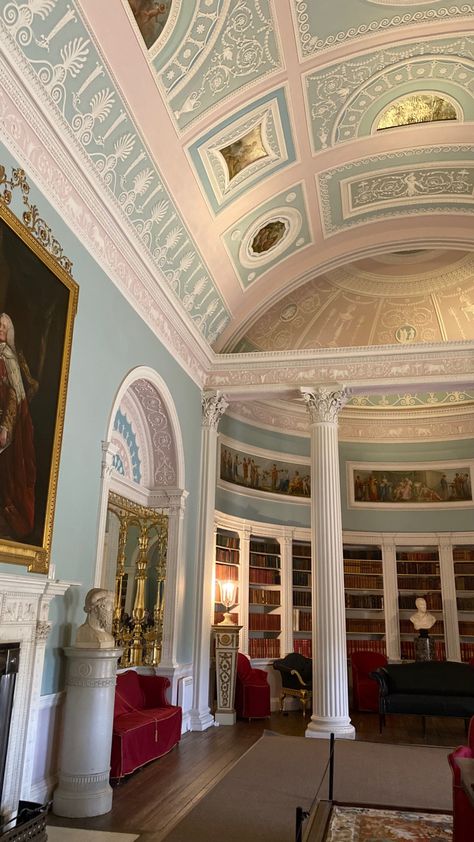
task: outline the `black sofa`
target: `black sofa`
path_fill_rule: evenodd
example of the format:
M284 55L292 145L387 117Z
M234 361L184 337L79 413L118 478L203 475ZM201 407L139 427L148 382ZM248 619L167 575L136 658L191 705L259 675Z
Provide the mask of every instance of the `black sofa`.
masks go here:
M425 716L445 716L460 717L467 720L474 715L474 668L468 664L449 661L425 661L396 664L389 664L374 671L371 675L379 684L379 711L380 733L385 722L385 715L390 713L401 714L417 714L423 716L423 730L425 730Z
M291 652L281 659L276 659L273 663L273 668L281 673L282 691L280 697L280 711L284 713L284 700L287 695L299 698L302 708L305 717L307 703L311 700L312 694L312 660L296 652Z

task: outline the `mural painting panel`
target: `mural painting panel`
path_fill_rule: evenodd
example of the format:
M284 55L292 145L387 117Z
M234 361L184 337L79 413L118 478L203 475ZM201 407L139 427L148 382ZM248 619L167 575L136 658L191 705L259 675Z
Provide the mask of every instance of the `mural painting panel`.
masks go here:
M129 0L129 4L146 45L148 49L153 45L161 34L168 19L171 10L172 0L166 0L163 2L157 2L157 0Z
M378 465L348 463L348 487L349 505L353 507L434 508L467 507L473 505L472 488L472 479L473 463L469 461L436 464L426 463L409 464L405 466L398 464Z
M220 479L226 482L243 487L250 490L289 496L303 497L310 498L310 465L274 459L243 450L221 443L220 452Z

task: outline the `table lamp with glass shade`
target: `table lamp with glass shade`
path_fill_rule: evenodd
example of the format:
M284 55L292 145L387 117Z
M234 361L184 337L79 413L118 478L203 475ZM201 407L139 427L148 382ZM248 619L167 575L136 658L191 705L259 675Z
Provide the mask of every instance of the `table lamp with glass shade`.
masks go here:
M225 609L223 620L218 625L235 625L234 621L232 620L230 612L231 608L235 607L237 603L236 600L237 582L230 580L219 581L220 599L221 604L224 605Z

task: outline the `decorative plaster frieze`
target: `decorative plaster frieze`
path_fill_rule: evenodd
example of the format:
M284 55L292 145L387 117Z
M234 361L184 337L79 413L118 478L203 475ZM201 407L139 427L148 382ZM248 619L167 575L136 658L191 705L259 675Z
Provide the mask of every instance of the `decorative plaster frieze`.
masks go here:
M313 150L317 152L340 143L350 142L359 137L368 136L375 131L378 118L390 102L404 94L413 93L413 83L416 79L417 91L436 92L452 99L459 120L464 116L459 101L463 102L468 111L464 115L465 120L472 119L471 91L474 78L474 36L468 34L461 37L434 39L427 42L413 42L369 52L346 61L340 61L320 69L309 71L304 78L307 114L311 128Z
M367 20L346 30L339 30L339 23L342 4L335 3L329 7L322 23L318 8L305 0L294 0L294 17L297 42L301 58L307 59L345 43L392 29L400 29L418 24L435 23L442 20L461 18L469 18L474 13L474 6L470 4L453 3L448 7L411 10L399 13L370 20L368 13ZM422 0L421 4L411 2L411 0L402 0L401 6L412 5L410 6L426 5L431 0ZM390 0L367 0L375 5L385 5ZM317 34L322 31L324 25L324 34ZM334 10L335 16L330 13ZM371 13L375 14L375 9Z
M281 58L273 16L272 4L267 0L240 0L236 5L226 2L224 11L220 14L214 40L196 56L198 50L196 41L183 49L180 44L179 57L180 67L166 67L160 76L160 85L171 84L185 71L184 84L164 93L179 131L184 131L196 120L238 91L245 89L281 69ZM217 19L216 0L206 0L211 14ZM189 60L189 68L183 67Z
M420 180L416 177L417 171L425 167L424 158L435 152L437 160L436 170L443 168L454 172L459 168L459 175L463 185L465 172L470 177L471 164L474 151L472 144L446 145L441 144L436 147L422 147L378 155L352 161L316 174L316 181L321 207L324 234L326 238L340 231L378 219L417 215L439 215L448 212L452 215L472 215L472 192L463 190L453 206L453 193L440 194L437 190L438 178L434 178L428 193L424 194L419 188ZM362 190L380 177L387 179L393 171L395 181L402 168L408 181L404 186L403 200L399 208L386 206L384 200L366 204L357 215L351 215L351 203L348 191L349 186L358 182Z
M110 138L111 155L97 152L102 158L96 160L89 147L78 138L55 104L19 48L4 30L0 30L5 61L0 71L3 90L0 111L7 141L15 155L20 153L24 167L34 178L54 204L127 297L133 299L135 308L157 333L157 323L161 324L164 345L178 344L178 331L182 332L180 357L183 353L186 334L190 327L196 346L192 356L197 357L207 347L199 339L199 334L212 342L224 327L221 311L209 293L211 282L205 267L196 263L200 256L184 227L153 166L136 156L131 164L126 160L133 152L130 132L117 140ZM189 325L184 312L176 312L176 297L182 296L184 309L190 316ZM193 284L189 285L190 273L199 279L199 295L193 293ZM112 156L120 174L113 177L107 168L111 166ZM156 241L158 230L163 233L166 242ZM161 288L156 284L157 270L162 277ZM183 244L186 248L186 266L183 262ZM204 295L206 299L202 312L199 307ZM174 245L169 241L172 231ZM149 225L145 219L151 213ZM103 149L102 140L97 149ZM126 162L128 169L122 174ZM70 160L74 149L74 161Z
M386 411L354 407L350 401L344 408L339 417L339 441L385 441L456 440L474 437L474 406L450 406L403 409L397 408ZM308 438L310 430L308 413L298 404L255 401L232 402L227 413L230 418L265 429ZM264 451L266 458L274 458L278 454L268 451ZM232 440L222 438L223 444ZM238 443L234 442L236 448Z
M299 352L222 355L216 362L207 379L206 385L208 389L223 389L231 400L233 390L250 387L249 392L261 398L264 391L269 399L275 396L275 390L292 387L321 385L334 382L344 382L351 386L364 387L364 392L377 387L385 391L388 378L393 384L402 383L407 390L416 388L426 392L444 382L453 387L456 383L471 381L474 374L474 342L453 342L448 345L430 344L414 346L355 347L350 349L335 349L330 353L324 350Z

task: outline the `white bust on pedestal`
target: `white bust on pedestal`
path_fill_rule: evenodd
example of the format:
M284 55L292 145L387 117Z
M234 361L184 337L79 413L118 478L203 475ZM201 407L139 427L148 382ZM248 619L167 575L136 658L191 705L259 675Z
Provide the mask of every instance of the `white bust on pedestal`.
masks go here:
M73 818L101 815L109 811L112 805L112 789L109 783L110 763L117 662L123 651L115 647L115 642L111 633L114 593L94 587L86 596L84 608L88 619L79 627L75 645L64 649L68 662L66 685L66 695L59 763L58 784L53 800L53 812L58 815Z
M114 648L115 642L112 632L114 597L112 592L97 587L88 592L85 600L84 609L87 615L87 620L78 628L75 647L88 648Z

